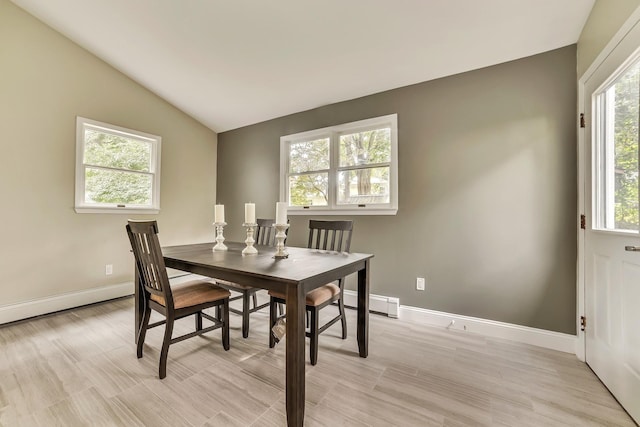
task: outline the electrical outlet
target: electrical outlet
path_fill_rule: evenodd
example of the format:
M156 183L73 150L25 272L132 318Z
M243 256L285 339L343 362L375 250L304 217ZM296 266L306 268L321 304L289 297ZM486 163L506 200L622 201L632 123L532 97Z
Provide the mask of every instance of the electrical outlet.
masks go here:
M424 291L425 289L425 278L419 277L416 280L416 289L420 291Z
M113 266L112 264L109 264L105 265L105 274L108 275L112 275L113 273Z

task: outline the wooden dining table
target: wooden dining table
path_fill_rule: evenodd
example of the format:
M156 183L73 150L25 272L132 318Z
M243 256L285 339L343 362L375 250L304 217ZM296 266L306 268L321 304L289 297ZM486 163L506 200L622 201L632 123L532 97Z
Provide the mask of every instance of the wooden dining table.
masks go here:
M364 358L368 356L369 288L371 254L340 252L292 247L286 248L289 254L288 258L274 258L275 247L255 245L259 253L252 255L242 255L245 243L225 242L228 251L212 251L213 243L205 243L163 247L163 256L167 267L192 273L260 288L286 293L286 379L285 383L287 424L291 426L304 426L305 394L305 295L311 290L353 273L357 273L357 337L359 356ZM138 286L136 286L136 305L135 326L139 328L143 308Z

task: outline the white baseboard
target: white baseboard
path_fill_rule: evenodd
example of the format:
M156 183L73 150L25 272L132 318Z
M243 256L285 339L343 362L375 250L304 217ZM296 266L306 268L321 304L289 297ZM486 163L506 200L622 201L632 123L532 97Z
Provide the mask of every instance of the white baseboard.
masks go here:
M438 327L481 334L489 337L500 338L569 353L576 354L578 339L573 335L496 321L453 314L408 306L400 306L400 319L412 321Z
M0 306L0 324L12 322L25 319L32 317L77 307L89 304L100 302L133 294L133 282L111 285L79 291L60 294L54 296L36 299L19 303Z
M408 306L399 306L399 298L370 294L369 311L381 313L393 318L398 318L437 327L482 334L486 336L511 340L569 353L577 354L578 338L574 335L544 330L501 322ZM133 295L133 282L123 283L62 294L9 305L0 306L0 324L26 319L32 317L126 296ZM357 307L357 291L344 290L345 305L351 307ZM183 275L185 276L172 278L174 282L189 280L199 276Z
M14 304L0 306L0 325L33 317L69 309L131 295L134 293L133 282L127 282L118 284L110 285L79 291L60 294L48 297L40 298ZM172 283L179 283L197 278L207 280L205 277L178 271L171 271L169 277Z
M574 354L578 353L578 337L573 335L496 321L408 306L399 305L399 298L370 294L369 311L385 314L389 316L437 327L480 334L485 336L505 339ZM357 291L344 290L345 305L351 307L357 307Z
M369 307L369 311L374 312L381 313L393 318L397 318L399 311L399 298L370 294ZM349 307L357 308L357 291L344 290L344 304Z

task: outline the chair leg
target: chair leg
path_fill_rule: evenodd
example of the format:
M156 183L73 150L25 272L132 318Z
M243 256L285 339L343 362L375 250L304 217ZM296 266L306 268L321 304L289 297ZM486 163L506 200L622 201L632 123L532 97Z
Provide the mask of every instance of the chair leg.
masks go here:
M280 316L284 315L284 308L282 303L278 303L277 305L278 309L278 315Z
M275 338L273 334L272 329L275 325L278 317L276 310L279 305L272 296L270 298L270 303L269 310L270 318L268 336L269 334L269 347L272 348L274 347L276 343Z
M342 330L342 339L346 339L347 337L347 325L344 306L344 299L340 298L338 302L338 307L341 318Z
M140 327L138 331L137 350L137 358L142 358L143 354L143 346L145 339L150 317L151 310L147 305L144 312L142 321Z
M311 365L316 365L318 357L318 348L319 326L319 311L314 306L311 310L310 343L310 359ZM306 312L309 313L309 311Z
M252 293L253 305L254 309L258 307L256 291L255 291L253 292Z
M197 312L195 315L195 327L196 331L198 331L202 330L202 314L201 312Z
M223 315L223 321L224 323L222 329L222 335L223 347L227 352L230 348L229 331L229 303L228 299L225 299L222 305Z
M243 338L247 338L249 333L249 319L250 313L249 296L249 292L244 291L242 294L243 311L242 314L242 332Z
M159 371L159 378L162 379L166 377L166 369L168 353L169 348L174 324L174 318L167 316L166 321L164 338L163 342L160 356Z
M220 308L220 306L215 306L215 318L221 321L222 321L222 316Z

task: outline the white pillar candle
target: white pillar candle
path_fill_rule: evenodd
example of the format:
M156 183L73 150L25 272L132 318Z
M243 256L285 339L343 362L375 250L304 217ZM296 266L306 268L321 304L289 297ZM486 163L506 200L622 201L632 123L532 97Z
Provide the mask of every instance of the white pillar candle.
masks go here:
M277 202L276 205L276 224L281 225L287 224L287 209L288 205L287 202Z
M214 220L216 223L220 223L225 222L224 207L224 205L215 204L215 213Z
M245 223L250 224L254 224L256 223L255 210L255 204L253 203L245 203Z

